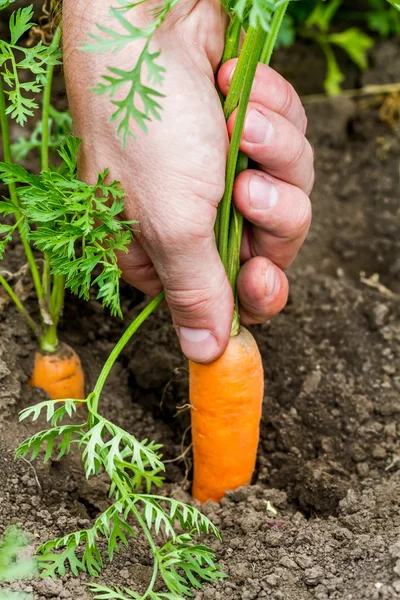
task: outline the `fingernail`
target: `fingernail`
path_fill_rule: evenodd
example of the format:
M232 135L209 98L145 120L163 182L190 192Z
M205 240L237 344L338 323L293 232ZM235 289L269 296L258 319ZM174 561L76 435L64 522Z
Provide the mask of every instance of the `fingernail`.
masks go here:
M178 335L183 353L191 360L198 362L203 362L208 360L216 354L218 350L218 344L214 335L209 330L180 327L178 329Z
M275 185L262 175L255 175L250 179L249 186L249 200L250 204L254 209L259 210L264 209L264 210L273 208L278 203L278 190Z
M228 79L229 84L231 83L235 72L236 67L236 63L231 70L229 74Z
M277 270L274 266L270 266L267 270L266 275L266 293L267 297L271 298L277 294L280 288L280 279L279 274Z
M274 131L272 123L261 113L255 109L251 109L247 116L244 129L244 138L247 142L260 144L269 142L273 135Z

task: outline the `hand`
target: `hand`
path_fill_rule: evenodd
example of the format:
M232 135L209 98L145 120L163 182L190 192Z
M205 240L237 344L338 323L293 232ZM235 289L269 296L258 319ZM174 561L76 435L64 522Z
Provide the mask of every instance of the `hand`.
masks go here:
M150 123L148 135L138 131L136 140L130 140L122 151L114 125L109 123L113 108L109 98L94 95L87 90L98 82L108 66L131 69L137 52L136 42L117 54L89 55L77 50L96 23L106 22L110 0L64 0L64 55L68 96L76 134L83 140L79 175L90 182L107 166L111 178L120 180L126 192L126 218L139 220L139 230L128 254L120 258L124 280L153 297L163 288L184 353L192 360L210 363L222 354L228 342L233 311L233 296L216 248L213 230L217 206L223 194L228 137L232 131L235 112L226 125L215 86L214 74L222 55L226 22L219 0L182 0L153 40L161 50L161 60L166 70L162 103L162 120ZM311 218L309 196L313 183L313 152L305 137L306 119L299 97L286 81L270 68L258 65L240 149L258 164L258 170L247 170L238 177L234 189L234 201L246 220L242 249L243 264L238 279L241 318L245 324L263 322L281 311L287 301L288 283L283 271L291 264L306 236ZM218 72L218 84L226 95L236 61L229 61ZM138 18L137 7L131 14Z

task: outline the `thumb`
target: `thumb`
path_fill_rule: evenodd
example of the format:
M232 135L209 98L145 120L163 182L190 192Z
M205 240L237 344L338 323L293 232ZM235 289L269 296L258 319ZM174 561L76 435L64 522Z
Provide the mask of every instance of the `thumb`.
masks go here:
M190 359L196 362L207 363L212 362L221 356L229 342L234 304L232 290L227 278L216 247L214 237L191 240L190 243L178 246L173 243L162 258L159 265L155 265L164 287L166 298L179 339L183 353ZM156 258L155 263L159 262Z

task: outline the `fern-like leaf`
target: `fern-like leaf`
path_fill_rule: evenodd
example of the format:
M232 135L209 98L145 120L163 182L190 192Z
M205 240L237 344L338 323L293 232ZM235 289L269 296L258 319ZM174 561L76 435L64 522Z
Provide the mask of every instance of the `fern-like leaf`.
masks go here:
M201 589L204 582L210 583L219 579L227 577L221 571L218 565L215 564L214 555L211 549L203 545L198 545L193 542L193 533L185 533L166 543L157 553L159 560L159 566L162 577L169 590L174 593L192 596L192 588Z
M142 3L132 2L128 0L117 0L119 5L110 9L110 20L116 22L116 27L106 27L100 24L96 25L100 33L90 34L91 41L87 42L84 47L86 51L100 53L120 51L133 40L143 39L144 43L143 49L137 61L129 71L109 66L107 73L103 75L102 80L94 89L95 93L108 95L116 109L111 119L118 123L117 130L121 137L124 146L127 141L128 137L136 137L132 128L132 123L136 123L143 131L147 131L147 123L153 119L160 119L161 106L158 100L163 97L162 93L148 84L158 87L162 85L165 70L158 62L159 52L151 53L150 44L154 34L164 21L169 13L180 0L164 0L161 5L152 11L153 22L140 29L131 23L126 14ZM118 91L123 91L122 99L114 99ZM144 79L144 70L147 74L147 84Z
M71 448L72 440L81 438L83 425L69 425L65 426L59 426L52 429L39 432L22 442L16 450L16 458L20 457L24 458L31 454L30 460L34 460L45 444L45 451L44 462L47 462L53 454L54 446L57 437L62 439L58 441L57 448L59 451L58 458L69 452Z
M78 403L86 402L73 399L65 399L61 400L55 400L45 401L26 408L19 413L19 420L22 421L30 417L31 417L33 422L38 419L42 411L46 409L46 420L55 426L59 423L66 414L70 417L76 412ZM60 405L58 409L56 405Z

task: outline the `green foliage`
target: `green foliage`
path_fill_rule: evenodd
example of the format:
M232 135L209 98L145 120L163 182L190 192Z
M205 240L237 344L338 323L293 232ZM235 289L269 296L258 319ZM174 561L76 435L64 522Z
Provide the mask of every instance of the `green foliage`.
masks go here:
M132 126L133 122L146 133L149 120L161 118L162 106L159 102L163 95L158 89L163 83L165 69L158 62L160 52L150 52L150 44L155 33L165 20L170 11L178 4L179 0L166 0L156 9L152 11L153 21L141 29L130 22L128 12L144 3L125 0L115 0L120 6L110 8L110 19L115 22L116 28L97 25L98 33L88 35L92 39L83 46L87 52L103 53L108 52L116 53L134 40L143 40L143 48L135 64L128 70L108 66L107 72L94 90L97 94L108 95L116 109L112 116L112 121L118 122L117 131L122 139L122 145L126 144L128 137L136 138ZM265 31L269 31L273 13L286 0L227 0L222 2L228 12L239 16L245 28L249 25L256 27L260 25ZM288 32L284 43L288 43Z
M49 149L57 152L61 146L67 143L68 138L71 136L72 128L72 120L68 111L62 112L57 111L53 106L50 106L50 111L49 128L50 132L49 141ZM41 120L39 120L29 138L23 136L19 137L16 142L12 144L12 154L15 162L23 162L31 151L40 151L42 143L42 137L43 125Z
M335 45L345 51L352 61L357 65L359 69L364 70L368 67L368 51L373 45L373 39L357 27L351 27L339 33L330 33L331 24L334 18L342 4L343 0L330 0L326 2L323 0L319 0L313 9L308 15L304 23L304 27L298 29L300 36L312 39L319 44L325 55L327 63L327 74L324 83L325 89L329 95L338 95L341 91L341 85L344 79L344 75L339 66L334 50Z
M95 542L101 537L107 540L107 549L108 559L112 561L115 553L119 551L121 545L128 546L127 536L135 537L134 531L124 518L124 503L116 502L98 517L90 529L75 532L54 540L44 543L37 551L40 570L43 577L53 577L57 575L65 576L67 566L75 576L80 571L86 571L92 576L98 576L103 566L103 559ZM81 558L77 557L77 552L80 547ZM53 551L63 549L59 554Z
M342 3L342 0L331 0L327 2L320 0L317 4L314 9L309 16L306 22L306 27L309 28L316 27L322 32L327 32L333 19Z
M130 538L137 537L131 522L136 521L149 542L154 558L154 571L146 597L156 600L182 599L182 594L192 596L191 587L200 589L203 582L212 582L224 576L215 562L213 552L207 547L195 543L194 536L211 533L220 538L218 529L194 507L175 500L151 493L153 487L160 487L164 481L160 475L165 469L159 451L161 446L147 440L139 441L131 434L99 415L95 407L98 399L94 392L84 401L67 400L64 410L60 412L61 401L49 401L24 409L20 415L21 420L31 417L34 421L41 415L45 415L52 428L38 433L23 442L17 450L17 457L32 454L33 459L41 450L45 450L44 461L48 460L59 450L58 456L70 451L72 443L76 443L81 452L87 478L105 471L110 479L110 495L113 499L112 505L97 518L89 529L77 531L47 542L39 547L36 555L42 577L64 576L68 569L76 576L81 570L92 576L100 575L106 558L111 562L122 546L127 546ZM143 598L132 590L107 587L91 584L90 588L98 598ZM65 417L74 415L80 401L85 403L89 412L87 421L79 425L57 425ZM154 592L157 573L163 578L167 592ZM158 538L163 540L163 544L157 545ZM147 493L141 493L143 486Z
M399 10L400 4L398 4L396 10L396 2L389 7L385 0L369 0L370 9L367 13L367 18L368 26L370 30L378 33L381 37L385 38L391 35L400 36L400 14Z
M13 526L8 529L3 537L0 541L0 581L12 581L26 578L34 574L37 570L36 561L32 558L20 559L18 554L28 545L29 541L27 535L22 532L18 527Z
M49 64L58 65L61 54L59 50L54 48L45 46L41 41L34 46L29 48L19 45L22 36L32 27L33 7L29 6L19 9L11 15L9 23L10 37L10 43L0 39L0 73L6 86L5 93L8 100L8 106L6 112L22 126L38 107L38 105L32 94L40 93L46 80L46 69ZM29 73L32 78L28 81L20 78L20 71ZM0 7L5 8L7 3Z
M8 243L11 241L13 234L17 227L17 222L13 225L9 225L5 223L0 223L0 236L4 236L0 238L0 260L2 260ZM2 212L2 208L5 208L0 205L0 213Z
M8 582L31 578L37 571L37 561L33 558L19 558L21 553L29 543L28 536L21 531L18 527L14 526L8 529L0 541L0 582ZM5 589L0 589L0 600L27 600L32 597L29 595Z
M0 178L5 183L18 185L17 191L23 215L28 223L35 223L36 227L29 230L29 238L41 252L46 253L50 260L53 274L63 276L67 287L74 293L88 300L91 286L97 286L98 290L97 296L113 315L121 315L119 292L120 270L117 263L117 252L127 252L127 248L133 238L132 227L133 221L126 221L119 219L124 207L124 192L117 181L106 183L107 170L98 175L97 181L93 186L79 180L77 176L77 155L80 143L78 139L69 137L59 153L64 163L59 170L47 169L39 175L32 175L21 166L8 163L0 163ZM101 270L95 278L92 272L96 267Z
M341 0L303 0L298 2L291 2L286 19L291 20L280 35L285 39L281 42L278 38L278 45L290 45L298 36L312 39L319 44L325 55L327 63L327 73L324 83L325 89L329 95L336 95L341 93L341 85L344 80L344 75L341 70L334 50L335 46L345 51L350 58L362 71L368 67L368 51L373 45L373 40L365 31L366 25L371 32L377 32L382 38L391 35L400 35L400 22L399 3L388 0L366 0L367 7L363 10L349 10L350 3L346 3ZM335 25L344 22L348 22L350 26L341 32L331 32ZM361 23L362 28L354 26Z
M249 24L253 27L261 26L265 32L269 32L273 14L278 7L283 4L285 0L253 0L249 2L246 0L237 0L232 7L232 11L237 14L241 21L244 23L245 27Z
M64 426L58 426L51 429L40 431L20 444L16 452L16 458L20 457L25 458L31 453L30 460L34 460L43 448L45 449L44 462L47 462L53 455L55 441L59 438L56 448L59 450L57 458L59 459L65 454L69 453L71 449L71 445L73 441L80 441L82 436L82 426L68 425Z
M281 27L279 31L277 40L275 45L275 49L282 48L289 48L295 42L296 36L295 22L292 16L288 14L286 14L283 20Z
M214 563L212 550L206 546L197 545L193 543L193 533L185 533L169 541L158 551L157 556L159 560L160 573L168 588L172 593L192 596L191 588L201 589L203 581L212 582L225 576Z
M55 400L45 401L35 405L28 407L21 411L19 418L20 422L30 417L34 421L38 419L43 409L46 409L46 421L52 423L50 424L56 427L66 414L70 417L75 413L80 403L84 403L87 401L81 400L64 399L62 400ZM60 405L58 409L56 405Z
M140 39L144 41L144 46L136 63L131 70L126 70L110 67L94 91L99 94L109 96L116 109L111 119L118 122L117 130L125 146L128 136L135 138L134 133L131 128L131 121L135 122L143 131L147 132L147 123L153 118L159 120L161 107L157 99L163 98L163 94L153 87L162 85L165 69L157 62L160 52L150 52L150 44L154 34L164 21L171 9L177 4L179 0L165 0L163 5L153 12L154 19L152 23L141 29L132 25L125 14L140 3L133 3L126 0L117 0L120 6L110 8L110 16L116 23L119 30L97 24L99 34L90 34L91 41L83 47L89 52L103 53L109 51L114 53L119 51L132 41ZM115 96L119 91L123 92L122 98L117 100ZM147 77L142 73L147 70Z
M355 64L363 71L367 69L368 65L368 59L367 52L373 45L373 40L367 35L357 28L350 28L340 33L330 34L328 37L328 42L337 46L338 46L344 50Z
M9 7L11 3L12 3L16 0L0 0L0 10L2 10Z

